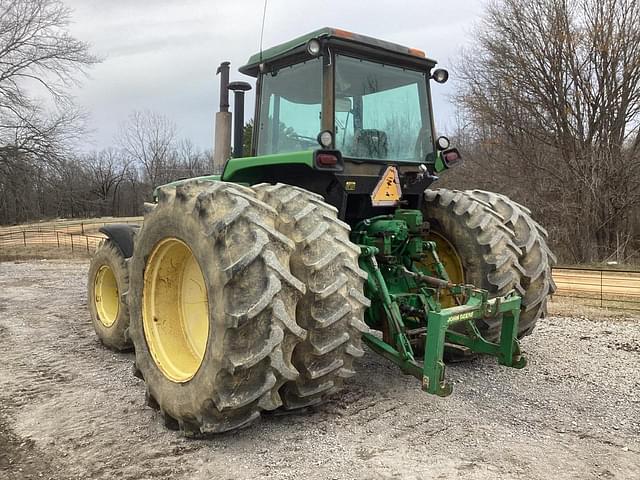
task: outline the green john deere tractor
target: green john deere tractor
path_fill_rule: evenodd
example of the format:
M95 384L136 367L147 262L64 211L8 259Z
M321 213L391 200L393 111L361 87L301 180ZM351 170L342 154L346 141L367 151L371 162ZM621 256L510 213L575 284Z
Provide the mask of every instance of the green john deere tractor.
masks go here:
M430 82L444 83L448 75L421 51L327 27L255 55L239 71L256 79L255 120L250 157L242 153L243 94L251 86L243 82L228 83L228 62L222 64L221 110L216 133L216 157L227 159L231 141L228 90L236 91L234 157L225 162L222 174L184 180L157 188L141 228L114 224L102 230L108 238L96 253L89 272L89 303L96 331L103 343L118 350L135 347L135 372L146 382L148 403L158 408L168 427L180 428L186 435L225 431L248 425L265 410L302 408L323 402L354 374L354 360L364 354L362 342L420 380L424 391L446 397L452 390L445 378L444 352L492 354L503 365L521 369L526 364L517 339L530 333L545 310L547 298L555 289L549 268L555 260L547 246L545 230L531 218L526 208L497 193L428 189L438 176L461 161L460 154L445 137L434 138Z

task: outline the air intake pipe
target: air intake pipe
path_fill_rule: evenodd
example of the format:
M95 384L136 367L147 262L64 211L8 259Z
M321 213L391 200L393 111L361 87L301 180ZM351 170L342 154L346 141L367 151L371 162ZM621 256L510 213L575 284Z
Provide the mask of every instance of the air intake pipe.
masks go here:
M250 90L251 86L248 82L237 81L228 84L228 89L234 92L234 114L233 128L234 132L233 155L234 158L240 158L244 156L243 148L244 118L244 100L245 92Z

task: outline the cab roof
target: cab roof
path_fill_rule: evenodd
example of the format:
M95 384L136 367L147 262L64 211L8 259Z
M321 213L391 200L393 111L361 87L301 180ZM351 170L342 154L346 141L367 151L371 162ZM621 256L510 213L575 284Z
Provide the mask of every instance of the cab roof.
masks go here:
M295 38L292 40L259 52L251 56L245 65L239 68L239 72L256 77L259 71L259 65L262 63L268 63L285 57L297 50L306 45L308 41L315 38L320 39L336 39L342 42L356 46L372 47L378 50L410 58L415 62L417 60L423 60L426 67L432 67L436 63L434 60L428 59L423 51L367 36L332 27L325 27Z

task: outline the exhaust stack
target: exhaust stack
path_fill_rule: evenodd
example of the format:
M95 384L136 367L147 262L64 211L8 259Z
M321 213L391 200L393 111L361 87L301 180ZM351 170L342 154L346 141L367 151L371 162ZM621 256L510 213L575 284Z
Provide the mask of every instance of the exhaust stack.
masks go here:
M221 174L224 168L226 161L231 157L231 114L229 111L229 78L230 62L226 61L221 63L217 70L216 74L220 74L220 110L216 113L215 120L214 151L212 169L212 174Z

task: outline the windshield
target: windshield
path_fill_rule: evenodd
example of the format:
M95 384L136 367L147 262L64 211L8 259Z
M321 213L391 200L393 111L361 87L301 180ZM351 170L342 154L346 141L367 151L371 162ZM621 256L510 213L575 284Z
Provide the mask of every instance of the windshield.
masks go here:
M336 55L335 94L335 128L336 148L342 151L343 155L354 158L423 161L427 155L433 151L433 144L427 98L427 81L425 73L339 55Z
M282 68L275 72L267 74L262 77L262 91L258 127L257 155L291 152L319 148L316 138L321 128L322 70L321 59L317 58L303 63Z

